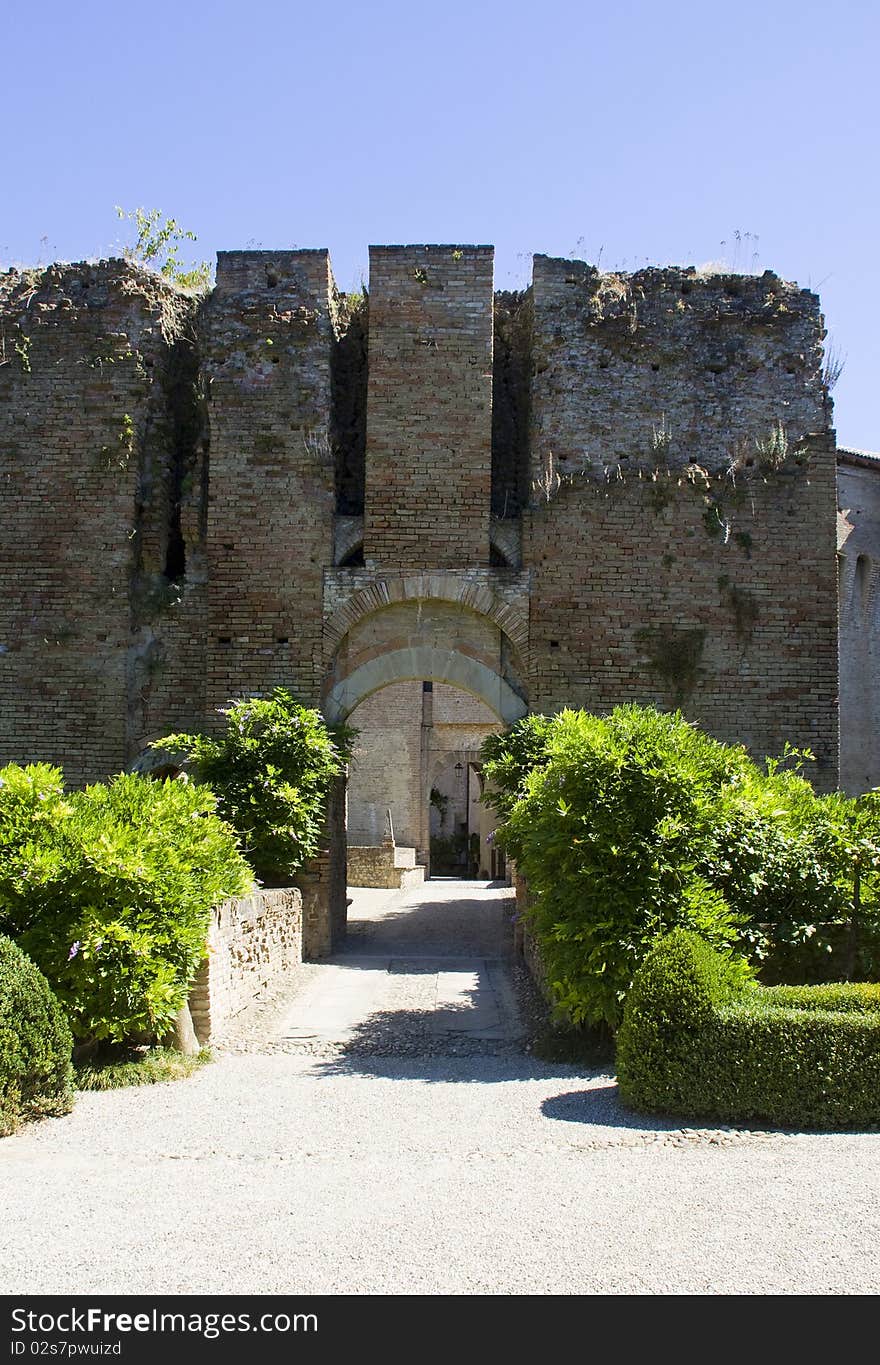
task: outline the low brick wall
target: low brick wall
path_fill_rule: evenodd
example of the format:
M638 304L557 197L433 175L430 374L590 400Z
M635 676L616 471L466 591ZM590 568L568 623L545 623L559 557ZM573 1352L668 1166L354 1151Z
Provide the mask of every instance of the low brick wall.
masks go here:
M525 877L515 869L512 863L508 861L508 869L515 889L517 911L514 926L514 950L524 961L545 999L551 999L547 986L545 969L539 953L537 942L529 930L525 917L530 895Z
M424 879L424 868L416 863L416 849L386 843L373 846L349 846L347 852L347 872L349 885L359 887L401 889L420 884Z
M400 872L395 866L394 845L388 844L369 846L349 845L347 852L347 872L349 885L362 887L383 888L395 888L400 886Z
M227 900L214 909L208 939L208 956L199 969L188 1002L199 1043L205 1044L226 1022L250 1003L259 992L299 966L302 960L302 893L296 888L262 890L245 897Z

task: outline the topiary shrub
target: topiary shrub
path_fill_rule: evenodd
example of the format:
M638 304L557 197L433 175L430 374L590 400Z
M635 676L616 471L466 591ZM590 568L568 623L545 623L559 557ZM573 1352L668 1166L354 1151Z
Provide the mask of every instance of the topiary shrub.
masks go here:
M175 734L154 743L151 748L183 758L199 779L217 794L219 814L236 830L244 851L257 876L267 885L288 885L298 868L318 851L330 780L343 770L354 732L339 726L331 733L319 711L301 706L287 690L277 687L269 698L235 701L222 711L227 720L222 736Z
M617 1067L621 1098L635 1109L740 1123L756 1119L791 1126L824 1128L870 1126L880 1123L880 986L848 983L814 987L764 987L744 982L734 966L695 935L678 930L658 941L635 975L617 1040Z
M23 951L5 936L0 935L0 1136L10 1134L22 1120L67 1113L73 1104L72 1036L59 1003L53 994L45 977Z
M250 891L254 878L238 849L233 832L215 813L216 799L210 791L186 781L153 781L130 774L65 795L60 771L40 765L25 769L11 764L0 771L0 929L33 958L63 1005L75 1038L121 1043L163 1036L186 999L197 968L204 956L211 910L220 900Z

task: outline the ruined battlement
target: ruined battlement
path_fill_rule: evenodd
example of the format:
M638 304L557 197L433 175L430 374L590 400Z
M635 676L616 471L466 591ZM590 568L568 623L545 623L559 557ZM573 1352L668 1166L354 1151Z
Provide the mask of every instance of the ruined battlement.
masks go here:
M126 261L83 263L0 275L0 758L54 758L78 781L126 765L159 733L205 726L228 698L286 685L312 703L353 694L345 668L378 679L383 650L403 669L449 669L445 681L496 677L506 712L581 704L601 709L628 699L680 706L715 733L773 753L788 739L816 750L824 786L836 780L837 615L834 552L835 456L830 404L821 376L823 325L816 296L771 274L751 277L669 268L607 274L586 263L537 255L527 289L495 291L491 246L373 246L365 293L339 293L327 250L219 252L215 288L199 298ZM437 591L444 606L408 614Z

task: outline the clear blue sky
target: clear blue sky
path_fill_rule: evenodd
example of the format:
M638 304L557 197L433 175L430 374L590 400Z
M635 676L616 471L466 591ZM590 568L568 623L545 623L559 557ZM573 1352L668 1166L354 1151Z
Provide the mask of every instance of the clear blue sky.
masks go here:
M427 7L415 1L285 0L154 0L147 6L101 0L8 0L3 10L5 135L0 191L0 260L4 265L109 254L123 239L113 205L158 207L197 233L199 256L234 247L328 246L340 287L353 287L366 270L368 243L494 242L498 288L524 284L532 252L580 256L608 268L721 260L738 269L770 268L820 292L831 337L847 361L833 397L840 443L880 450L880 211L878 138L880 7L872 0L740 0L722 5L681 0L550 0L528 5L516 0L447 0Z

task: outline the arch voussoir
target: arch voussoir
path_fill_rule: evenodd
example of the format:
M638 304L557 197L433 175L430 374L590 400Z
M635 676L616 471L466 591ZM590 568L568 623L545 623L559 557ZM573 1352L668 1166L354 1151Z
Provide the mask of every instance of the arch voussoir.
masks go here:
M324 622L323 641L325 660L330 661L344 638L363 618L392 604L434 600L457 605L483 616L495 623L508 637L517 650L527 673L530 667L528 618L517 607L499 598L488 585L451 573L436 572L387 575L356 591L349 600L336 607Z
M343 722L359 703L381 688L397 682L431 679L459 687L484 701L505 724L511 724L526 714L528 708L524 701L502 677L480 661L454 650L422 645L387 651L365 662L331 687L324 700L323 709L327 720L332 723Z

